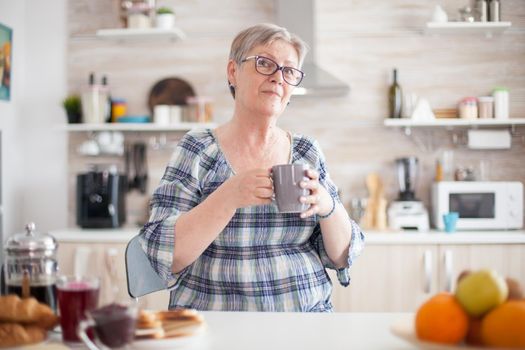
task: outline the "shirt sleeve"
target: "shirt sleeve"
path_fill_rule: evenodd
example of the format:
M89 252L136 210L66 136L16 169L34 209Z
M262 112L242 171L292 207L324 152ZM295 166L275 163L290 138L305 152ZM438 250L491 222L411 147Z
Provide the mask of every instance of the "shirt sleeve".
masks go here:
M151 213L149 220L140 232L140 242L153 268L165 282L168 289L176 288L180 283L181 279L187 274L189 266L178 273L172 273L173 252L176 239L175 225L181 214L190 210L200 203L201 193L198 174L200 170L199 161L199 149L187 134L179 143L174 152L158 187L154 192L150 204Z
M332 269L337 271L337 276L340 284L345 287L349 285L350 281L350 268L355 260L361 253L364 248L365 237L357 223L349 217L351 224L351 238L348 255L347 266L338 270L336 267L328 256L323 243L321 228L318 222L315 228L312 237L313 242L320 256L321 260L326 268ZM318 144L314 140L314 147L317 149L318 157L317 171L319 172L319 181L325 188L336 203L342 203L338 194L338 189L331 179L327 170L325 159L323 154Z

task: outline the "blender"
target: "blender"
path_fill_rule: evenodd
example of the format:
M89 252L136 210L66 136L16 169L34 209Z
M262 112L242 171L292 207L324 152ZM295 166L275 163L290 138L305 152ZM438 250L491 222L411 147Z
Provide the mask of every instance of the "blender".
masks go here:
M387 215L388 215L389 227L397 230L401 229L423 231L429 231L429 223L428 212L420 200L416 199L415 190L417 184L418 170L418 160L415 156L396 159L396 164L400 191L398 199L390 204Z

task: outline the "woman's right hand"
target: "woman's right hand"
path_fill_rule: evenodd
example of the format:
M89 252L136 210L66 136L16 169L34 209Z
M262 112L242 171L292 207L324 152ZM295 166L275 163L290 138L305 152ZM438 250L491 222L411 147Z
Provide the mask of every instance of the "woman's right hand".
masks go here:
M234 201L236 208L241 208L256 205L271 204L274 191L269 169L253 169L236 175L232 177L224 184L228 186L228 194Z

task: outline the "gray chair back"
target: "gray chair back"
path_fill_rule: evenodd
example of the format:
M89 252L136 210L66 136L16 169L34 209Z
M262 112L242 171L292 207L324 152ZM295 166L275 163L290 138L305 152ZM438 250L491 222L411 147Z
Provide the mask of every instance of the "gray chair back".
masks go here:
M137 298L153 292L166 289L164 281L159 277L152 267L148 258L144 252L140 244L138 235L128 242L125 254L125 258L126 272L128 292L131 297Z

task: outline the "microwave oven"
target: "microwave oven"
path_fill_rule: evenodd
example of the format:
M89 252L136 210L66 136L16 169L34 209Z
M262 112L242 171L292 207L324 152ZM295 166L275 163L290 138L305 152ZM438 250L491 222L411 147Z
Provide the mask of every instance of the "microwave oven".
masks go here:
M519 182L474 182L463 181L445 182L435 182L432 187L432 215L434 226L440 230L444 229L443 215L450 212L459 212L459 217L456 224L456 230L470 230L519 229L523 227L523 184Z

